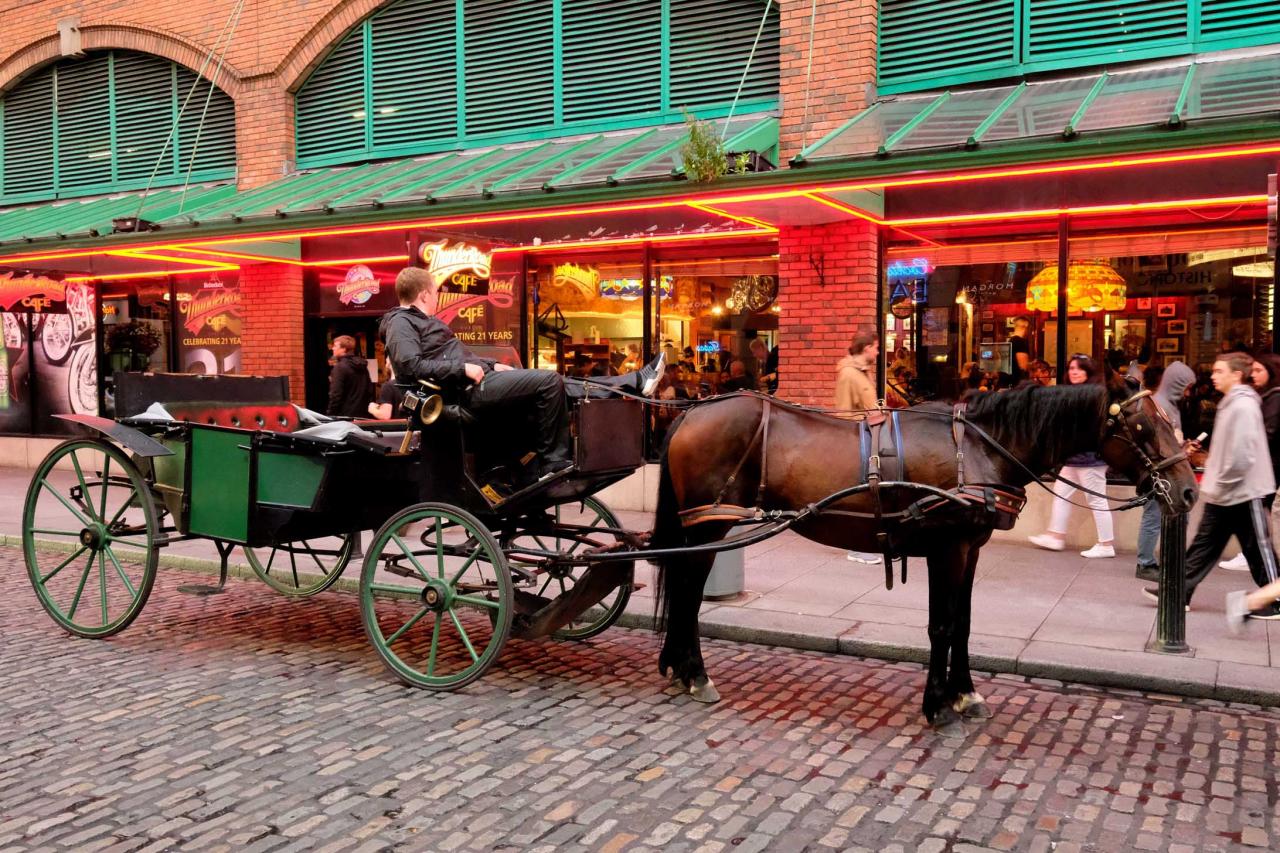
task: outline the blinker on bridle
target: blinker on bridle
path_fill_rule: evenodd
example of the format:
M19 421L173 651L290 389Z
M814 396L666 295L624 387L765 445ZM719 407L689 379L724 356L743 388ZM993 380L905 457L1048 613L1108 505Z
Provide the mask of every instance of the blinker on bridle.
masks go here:
M1108 432L1106 439L1115 439L1125 442L1138 457L1145 471L1151 479L1153 492L1157 498L1171 506L1171 484L1161 473L1187 459L1186 452L1180 452L1157 463L1145 452L1134 434L1142 431L1142 424L1130 425L1128 419L1122 416L1126 408L1153 394L1150 388L1136 393L1122 401L1111 403L1108 409L1108 419L1106 424L1109 429L1119 424L1122 432Z

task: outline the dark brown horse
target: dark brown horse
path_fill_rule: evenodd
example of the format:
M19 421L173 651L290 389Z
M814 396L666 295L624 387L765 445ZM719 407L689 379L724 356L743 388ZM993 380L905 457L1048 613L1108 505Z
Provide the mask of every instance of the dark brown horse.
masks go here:
M904 471L899 479L954 492L960 474L971 494L987 485L1020 488L1078 452L1097 451L1112 468L1130 475L1141 493L1154 492L1166 512L1187 512L1196 498L1195 478L1169 424L1147 393L1117 380L1111 384L1029 388L977 396L962 412L938 403L900 411ZM713 400L688 411L673 425L663 459L652 548L686 548L720 540L734 527L734 517L801 510L864 480L859 423L752 394L739 394ZM883 487L876 506L869 491L859 491L795 522L794 529L808 539L839 548L923 557L928 563L930 663L923 701L923 714L936 728L957 728L961 716L989 717L971 679L968 654L972 586L980 550L997 527L1008 527L1013 519L979 500L967 508L932 493L905 487ZM711 702L719 698L703 664L697 620L712 554L686 552L658 562L658 608L667 633L658 667L683 683L697 700ZM924 497L931 505L927 513L898 514ZM888 527L896 532L887 542L877 536Z

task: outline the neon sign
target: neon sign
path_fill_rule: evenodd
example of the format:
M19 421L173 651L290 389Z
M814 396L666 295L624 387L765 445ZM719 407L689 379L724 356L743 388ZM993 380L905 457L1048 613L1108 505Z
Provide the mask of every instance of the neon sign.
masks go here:
M461 243L450 246L447 240L421 244L420 257L437 282L450 285L464 293L481 292L490 277L492 253L474 245Z
M933 268L927 258L914 258L892 261L888 266L886 275L890 278L917 278L927 276Z
M361 305L369 301L372 296L380 292L380 284L370 268L364 265L355 265L348 270L343 281L337 284L336 288L340 303L344 305Z

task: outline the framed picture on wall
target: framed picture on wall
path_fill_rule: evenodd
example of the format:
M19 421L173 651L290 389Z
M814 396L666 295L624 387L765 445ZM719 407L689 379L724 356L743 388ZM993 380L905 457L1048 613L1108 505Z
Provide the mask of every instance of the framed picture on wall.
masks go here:
M1122 350L1128 359L1136 358L1147 341L1148 320L1144 318L1117 318L1114 322L1113 348Z
M1175 303L1161 303L1156 306L1156 313L1158 318L1172 318L1177 316L1177 307Z
M1152 298L1138 298L1136 301L1137 310L1144 311L1149 311L1152 306Z
M1156 338L1156 352L1162 354L1179 353L1181 346L1179 339L1174 338Z
M985 335L993 334L995 328L993 323L982 323L981 326L981 332Z
M1188 324L1187 320L1168 320L1166 328L1167 335L1177 335L1186 334L1188 329Z
M1164 357L1164 366L1167 367L1181 360L1181 356L1178 354L1166 354Z
M981 312L981 320L990 320L994 319L994 310L986 309Z

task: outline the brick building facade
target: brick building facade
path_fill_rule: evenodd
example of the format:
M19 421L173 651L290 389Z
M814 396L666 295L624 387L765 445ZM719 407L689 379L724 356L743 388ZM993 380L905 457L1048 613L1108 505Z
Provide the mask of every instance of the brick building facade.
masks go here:
M122 49L166 57L213 80L235 101L237 185L243 191L277 180L295 167L293 93L346 32L385 3L374 0L307 0L286 4L268 2L239 7L233 2L202 0L180 4L122 4L105 0L88 0L69 18L65 4L41 1L25 5L6 22L6 41L0 48L0 92L60 56L59 22L76 27L82 50ZM819 227L781 228L778 241L781 303L782 396L810 403L830 403L832 366L855 327L874 322L876 289L876 228L860 223ZM780 79L781 125L780 166L865 105L875 73L876 5L872 0L822 0L815 21L810 21L810 4L801 0L780 2ZM297 399L303 399L302 277L286 267L242 265L245 298L249 306L244 337L244 371L289 374ZM226 46L219 58L210 61L211 51Z

